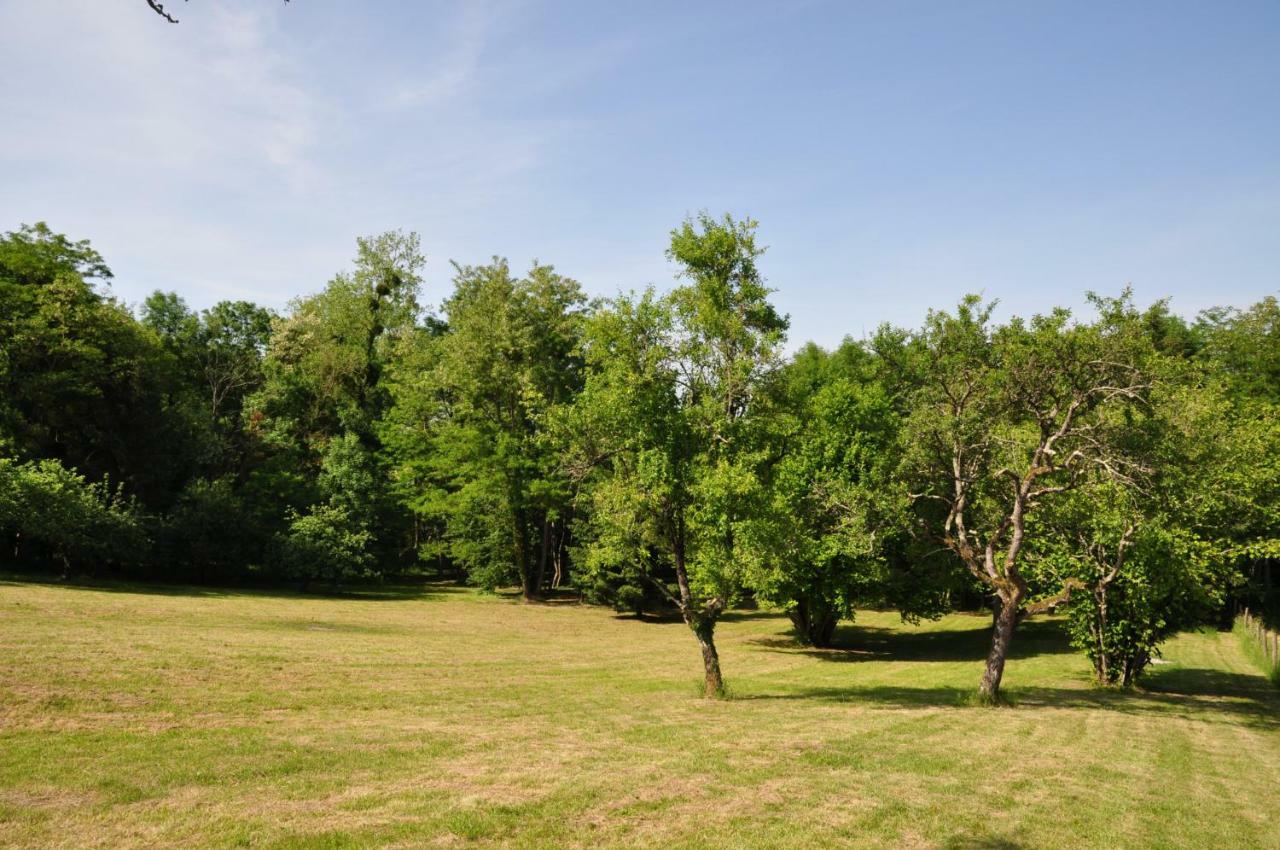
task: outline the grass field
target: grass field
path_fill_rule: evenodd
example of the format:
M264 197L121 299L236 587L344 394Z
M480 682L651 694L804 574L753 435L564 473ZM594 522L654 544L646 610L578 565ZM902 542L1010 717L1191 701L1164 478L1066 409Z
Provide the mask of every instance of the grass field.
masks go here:
M1031 621L1019 632L1005 682L1017 707L987 710L965 704L980 672L989 618L959 615L912 628L888 613L864 612L840 633L841 650L805 651L790 643L784 618L756 612L735 613L717 632L732 699L716 702L696 698L701 666L693 639L680 623L644 623L577 605L530 606L450 588L345 599L191 590L68 587L0 582L0 847L175 847L343 848L368 846L816 848L1280 848L1280 694L1249 664L1236 634L1197 633L1172 640L1143 692L1124 694L1090 688L1084 658L1070 651L1056 623Z

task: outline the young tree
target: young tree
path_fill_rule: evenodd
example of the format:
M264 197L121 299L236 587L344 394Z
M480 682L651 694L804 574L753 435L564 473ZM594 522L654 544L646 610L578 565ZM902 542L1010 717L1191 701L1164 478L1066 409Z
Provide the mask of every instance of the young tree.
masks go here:
M660 299L651 290L639 298L619 297L590 322L584 349L589 368L586 386L572 415L578 436L571 464L576 479L587 485L588 519L583 550L587 577L621 567L655 587L673 603L698 641L704 664L704 693L712 697L724 692L714 631L720 616L740 590L744 570L746 525L767 505L760 468L769 456L761 427L768 401L758 391L776 366L788 321L774 310L755 262L764 250L755 244L755 222L702 215L673 231L668 257L677 263L686 283Z
M1047 506L1031 523L1034 529L1028 549L1029 573L1043 585L1079 583L1068 604L1068 628L1074 645L1089 656L1098 683L1130 686L1158 654L1160 643L1175 633L1212 619L1229 582L1219 548L1178 513L1178 502L1107 483L1070 494Z
M910 347L915 389L911 398L912 411L904 431L904 475L911 484L924 528L952 552L968 572L994 593L998 605L991 646L978 691L983 701L998 702L1005 663L1016 625L1027 616L1048 610L1066 600L1080 582L1068 581L1044 597L1034 599L1022 565L1030 517L1046 500L1101 479L1126 485L1146 472L1124 449L1125 415L1142 406L1150 385L1141 368L1147 341L1135 326L1100 301L1103 316L1093 324L1072 323L1065 309L993 328L990 319L992 308L971 295L953 313L932 312Z

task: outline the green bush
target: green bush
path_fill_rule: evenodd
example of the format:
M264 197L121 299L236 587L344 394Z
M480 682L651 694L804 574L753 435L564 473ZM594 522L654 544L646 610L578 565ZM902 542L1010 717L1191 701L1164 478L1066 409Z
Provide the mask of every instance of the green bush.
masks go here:
M8 542L2 553L18 567L45 566L51 563L67 574L75 570L90 572L106 567L129 569L146 562L151 545L135 502L125 498L107 482L89 482L83 476L50 459L26 462L0 457L0 529Z
M287 575L300 581L305 588L314 580L337 584L345 579L367 577L374 574L375 560L368 550L374 537L367 527L355 520L344 507L331 504L313 505L306 513L290 512L289 527L281 542L281 561Z

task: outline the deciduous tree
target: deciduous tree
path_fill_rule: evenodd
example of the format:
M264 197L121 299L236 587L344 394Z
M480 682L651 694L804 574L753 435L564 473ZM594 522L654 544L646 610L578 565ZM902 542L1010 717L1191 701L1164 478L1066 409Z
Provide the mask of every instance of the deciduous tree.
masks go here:
M992 306L971 295L953 313L933 311L910 347L915 384L904 439L903 475L913 488L924 529L949 549L968 572L992 592L998 602L991 646L979 687L981 699L997 702L1008 651L1019 620L1063 603L1080 583L1073 579L1035 599L1022 564L1031 515L1046 501L1101 479L1125 484L1133 482L1148 471L1124 449L1125 423L1144 403L1151 385L1141 366L1148 341L1134 326L1101 301L1102 316L1094 323L1073 323L1065 309L995 327L991 321Z
M588 483L589 521L584 549L587 573L624 568L657 589L677 608L696 638L703 658L705 695L720 695L724 687L714 635L718 619L742 588L746 557L745 528L768 505L761 467L769 457L759 426L768 413L761 385L775 368L788 321L772 307L756 262L763 251L755 242L755 222L700 215L672 232L669 254L686 282L661 299L651 290L640 297L619 297L590 322L585 347L589 376L573 418L580 434L573 462L578 479Z

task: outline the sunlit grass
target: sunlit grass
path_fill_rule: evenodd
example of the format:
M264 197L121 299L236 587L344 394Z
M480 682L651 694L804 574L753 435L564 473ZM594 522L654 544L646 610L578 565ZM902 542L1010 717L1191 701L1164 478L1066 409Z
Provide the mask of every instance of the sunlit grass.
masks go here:
M271 594L0 584L0 847L202 847L335 848L375 846L572 847L1270 848L1280 846L1280 820L1272 815L1280 774L1280 696L1251 665L1235 635L1204 632L1175 638L1143 691L1128 693L1092 688L1085 659L1070 650L1054 621L1024 623L1005 677L1015 708L994 710L971 706L990 618L958 614L920 627L903 626L891 613L865 612L839 632L839 650L804 650L791 643L784 618L760 612L735 612L718 633L731 698L712 702L694 697L701 666L692 638L680 623L645 623L577 605L530 606L449 588L344 600Z

